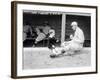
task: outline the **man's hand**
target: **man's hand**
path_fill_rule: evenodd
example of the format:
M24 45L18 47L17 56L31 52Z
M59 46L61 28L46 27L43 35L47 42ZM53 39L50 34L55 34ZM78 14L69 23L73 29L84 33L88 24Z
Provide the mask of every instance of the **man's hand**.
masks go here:
M70 39L73 39L73 35L70 35Z

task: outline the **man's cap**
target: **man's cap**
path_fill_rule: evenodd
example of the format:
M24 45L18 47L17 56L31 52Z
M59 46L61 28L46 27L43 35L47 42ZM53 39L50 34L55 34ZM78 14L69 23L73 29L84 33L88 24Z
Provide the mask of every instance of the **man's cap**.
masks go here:
M75 21L74 20L71 24L71 26L77 26L79 24Z

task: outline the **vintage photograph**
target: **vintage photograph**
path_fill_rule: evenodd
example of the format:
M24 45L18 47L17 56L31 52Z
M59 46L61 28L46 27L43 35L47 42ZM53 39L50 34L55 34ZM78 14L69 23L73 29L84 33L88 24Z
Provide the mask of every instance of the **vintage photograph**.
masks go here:
M53 12L47 11L49 12L44 11L24 10L23 13L23 51L23 69L32 69L51 68L59 68L76 67L87 66L91 66L91 14L90 14L68 13L68 14L64 12Z
M54 76L67 75L82 74L86 74L97 73L97 7L95 6L86 6L78 5L58 4L46 3L26 2L15 1L13 2L12 3L12 31L12 50L11 61L12 70L11 68L12 76L13 78L32 77L37 77Z

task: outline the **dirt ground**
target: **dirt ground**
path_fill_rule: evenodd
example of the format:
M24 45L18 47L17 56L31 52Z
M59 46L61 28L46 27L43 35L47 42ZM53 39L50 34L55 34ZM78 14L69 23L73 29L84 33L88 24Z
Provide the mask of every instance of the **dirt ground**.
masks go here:
M41 50L41 49L28 48L24 48L23 55L23 69L39 69L46 68L44 69L49 68L62 68L73 67L77 67L90 66L91 64L91 48L87 47L89 48L82 48L84 49L79 52L76 52L74 55L70 56L65 54L65 55L55 58L50 58L51 51L47 48Z

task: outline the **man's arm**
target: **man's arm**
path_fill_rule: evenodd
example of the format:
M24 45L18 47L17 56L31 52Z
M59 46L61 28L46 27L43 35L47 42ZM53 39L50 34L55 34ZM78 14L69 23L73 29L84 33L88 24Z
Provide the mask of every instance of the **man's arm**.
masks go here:
M75 42L80 43L84 43L84 36L83 32L79 31L76 35L75 33L75 38L74 36L72 40Z

